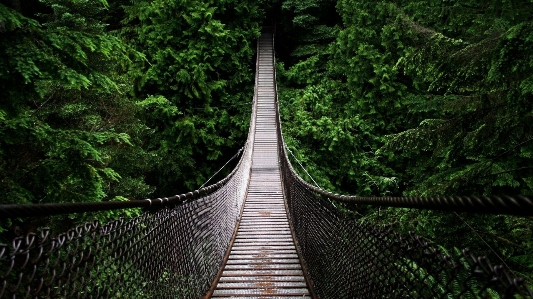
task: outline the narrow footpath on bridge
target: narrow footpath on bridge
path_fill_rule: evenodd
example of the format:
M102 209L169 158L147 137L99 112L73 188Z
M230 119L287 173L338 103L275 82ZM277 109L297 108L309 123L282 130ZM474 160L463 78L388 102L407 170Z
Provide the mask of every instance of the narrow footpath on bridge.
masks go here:
M309 292L289 225L282 189L280 173L278 149L278 139L276 128L276 98L272 34L265 33L260 37L259 44L256 87L257 99L257 118L252 158L251 178L239 226L229 256L212 294L213 298L251 297L272 298L309 298Z

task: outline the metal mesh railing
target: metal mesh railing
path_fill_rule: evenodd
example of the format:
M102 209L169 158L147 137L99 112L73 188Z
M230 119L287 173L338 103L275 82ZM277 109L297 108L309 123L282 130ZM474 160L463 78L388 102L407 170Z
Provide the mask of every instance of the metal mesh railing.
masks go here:
M238 166L230 175L216 184L185 194L161 199L119 202L30 205L0 205L0 217L5 218L40 216L139 207L148 209L139 216L129 220L121 219L102 225L96 221L86 223L64 232L54 232L45 227L16 238L9 244L0 244L0 298L199 298L206 292L219 269L233 234L234 228L241 211L249 179L253 138L251 133ZM253 120L250 129L255 125Z
M451 256L441 251L436 244L429 243L423 238L413 235L400 235L390 227L377 226L363 220L355 219L338 209L329 198L320 195L301 182L295 173L289 171L285 160L283 176L291 223L315 291L322 298L516 298L516 294L528 298L533 297L533 293L526 287L523 280L514 278L501 266L493 265L485 258L475 256L465 249L460 256Z
M97 222L89 222L52 237L51 229L43 228L38 232L15 238L12 243L0 245L0 298L198 298L206 292L218 270L233 234L236 221L240 213L249 174L249 165L240 167L223 182L194 193L152 201L153 205L165 205L153 211L148 211L128 221L122 219L102 225ZM240 164L246 164L244 157ZM141 203L151 205L147 200Z

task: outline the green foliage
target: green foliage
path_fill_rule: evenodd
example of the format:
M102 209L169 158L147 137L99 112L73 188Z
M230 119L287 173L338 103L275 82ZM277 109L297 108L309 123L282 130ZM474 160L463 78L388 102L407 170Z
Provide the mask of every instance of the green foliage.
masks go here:
M319 86L324 89L323 94L333 95L330 114L337 115L338 129L342 131L344 119L353 125L352 134L361 150L371 155L356 157L370 167L356 167L360 179L349 178L350 183L360 186L347 189L358 194L368 194L368 187L360 184L364 176L388 178L373 191L380 194L400 191L410 195L514 193L530 194L531 169L530 164L531 117L528 98L531 74L528 52L530 31L529 14L524 12L530 4L501 5L496 2L485 5L459 2L444 7L440 1L393 2L383 1L346 1L338 1L337 9L342 21L335 42L322 42L320 47L329 49L321 54L302 58L298 53L293 53L292 65L285 73L281 71L283 82L288 86L309 90L309 85ZM305 17L306 6L285 2L283 7L291 7ZM297 101L294 92L286 97L281 89L282 98L288 101ZM322 167L337 169L338 165L333 166L325 159ZM294 121L294 132L306 131ZM398 187L387 183L398 177ZM347 147L345 151L354 152L353 148ZM316 20L309 24L321 24Z
M283 13L281 17L283 23L285 24L281 38L277 38L278 42L283 48L285 40L292 47L284 51L290 51L292 56L298 59L285 59L289 66L311 56L320 56L327 53L328 43L334 40L338 29L336 25L337 16L335 13L335 7L336 1L330 0L326 1L306 0L302 1L288 0L282 2L281 7Z
M6 25L6 31L1 34L1 81L2 112L0 164L1 189L6 196L2 203L32 203L86 201L96 201L104 199L110 193L109 186L130 174L122 172L118 173L113 165L120 152L119 148L134 147L131 132L140 128L126 128L130 125L138 126L125 95L128 91L128 79L123 70L129 63L129 55L134 54L121 40L105 32L105 25L97 19L104 9L104 5L90 1L47 1L41 3L51 9L45 13L39 13L37 19L33 19L3 5L0 6L3 21Z
M528 183L531 177L531 168L526 166L532 163L528 155L531 150L531 122L529 92L526 86L532 71L529 56L521 54L532 47L528 37L531 33L531 25L523 11L525 3L510 7L501 7L496 3L491 3L471 20L466 21L468 13L460 14L455 11L448 12L452 19L461 17L466 19L461 28L461 39L447 37L441 33L420 29L422 25L413 25L412 40L424 40L425 44L398 61L397 67L410 76L427 99L423 105L433 108L432 120L427 120L425 113L421 114L415 105L410 111L421 122L418 126L390 136L384 149L389 151L393 148L402 151L400 155L409 157L423 152L427 157L423 162L408 170L420 184L422 192L413 190L412 194L451 194L460 191L464 193L513 193L532 194ZM449 26L440 27L435 25L436 29L446 32ZM439 173L429 174L430 169L439 169ZM417 145L421 140L426 140L425 146ZM508 15L509 10L516 10L516 14ZM420 23L425 24L426 20L421 18ZM477 19L483 14L483 20Z
M345 58L350 53L343 53L341 43L350 41L340 41L345 31L339 30L341 24L332 24L330 20L340 20L340 15L331 12L332 2L326 2L314 5L303 6L284 1L283 7L287 9L292 7L295 14L313 12L316 19L315 26L307 26L304 31L317 38L301 38L304 49L318 49L312 56L299 55L305 50L298 48L294 51L287 70L283 64L278 67L278 76L281 84L280 95L282 114L287 144L296 150L301 159L309 160L306 166L313 169L313 175L325 187L331 190L340 190L361 195L380 194L389 194L397 189L396 180L388 166L383 164L375 154L382 144L383 136L374 131L385 125L385 121L377 119L373 115L380 115L375 106L368 110L370 100L364 97L353 100L355 94L366 93L364 89L372 86L360 86L357 77L363 70L358 68L358 63L354 58L347 62ZM373 62L383 72L394 67L384 68L382 58L368 54L367 58L372 57L379 61ZM381 110L392 113L387 104L376 98L377 103L383 103ZM375 122L366 121L370 116ZM380 89L376 94L382 94ZM333 40L337 36L337 43Z
M0 37L0 99L0 189L3 194L1 203L39 203L90 202L108 200L140 199L149 195L155 189L145 182L144 174L149 167L151 155L142 148L142 141L151 131L136 117L139 109L131 95L133 80L127 72L132 65L130 59L142 56L122 40L107 30L103 20L107 13L105 1L86 1L44 0L24 3L19 7L0 4L0 24L4 24ZM89 215L30 219L18 219L0 224L4 232L9 227L10 233L22 234L43 225L54 226L62 230L66 227L92 218L107 219L118 215L116 211ZM125 211L120 215L129 217L139 212Z
M244 142L252 92L252 68L253 42L258 35L260 11L257 3L250 2L196 1L173 3L166 1L104 1L37 0L26 3L0 4L0 50L3 55L0 61L0 97L4 99L0 105L0 188L6 195L2 203L38 203L112 200L118 198L139 199L153 194L156 186L160 195L173 194L196 188L230 155ZM121 32L109 31L110 26Z
M260 12L257 3L250 1L187 1L175 2L159 0L155 1L133 1L133 5L127 7L127 27L123 31L123 35L131 38L139 51L145 53L146 61L138 61L137 80L138 97L146 99L139 103L143 122L154 130L144 147L157 155L156 162L149 175L153 184L158 186L158 194L162 196L186 191L197 188L244 143L251 105L244 105L252 100L253 74L252 56L255 50L252 42L258 37Z

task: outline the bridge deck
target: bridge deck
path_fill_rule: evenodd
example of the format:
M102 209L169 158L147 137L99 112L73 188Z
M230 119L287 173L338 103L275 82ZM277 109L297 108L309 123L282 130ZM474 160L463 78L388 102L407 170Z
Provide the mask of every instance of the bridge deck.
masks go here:
M259 50L257 82L257 119L252 164L251 179L239 227L227 262L212 297L217 298L247 297L252 298L308 298L309 293L289 226L282 190L278 157L276 126L276 116L272 36L264 33L260 40Z

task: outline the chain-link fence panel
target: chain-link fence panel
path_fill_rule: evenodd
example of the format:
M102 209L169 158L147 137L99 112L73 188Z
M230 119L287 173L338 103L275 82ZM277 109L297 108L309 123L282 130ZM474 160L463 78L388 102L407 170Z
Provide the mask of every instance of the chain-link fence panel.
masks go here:
M287 159L282 160L284 185L290 219L298 244L315 291L322 298L531 298L533 294L527 287L522 279L513 278L502 266L491 264L489 260L483 257L478 257L466 250L455 256L444 253L437 246L414 234L401 235L390 227L378 226L363 220L356 219L338 208L334 198L339 195L324 196L325 191L318 193L316 189L304 181L294 172Z

